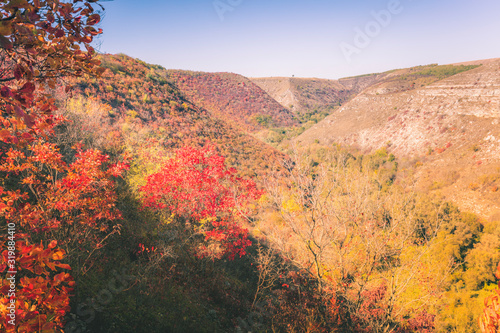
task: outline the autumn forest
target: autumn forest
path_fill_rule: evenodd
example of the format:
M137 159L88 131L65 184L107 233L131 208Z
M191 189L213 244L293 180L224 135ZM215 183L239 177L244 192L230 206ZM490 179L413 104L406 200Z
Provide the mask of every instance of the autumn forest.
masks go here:
M257 81L235 74L172 70L121 54L102 54L94 49L93 39L106 32L99 27L105 10L98 0L0 0L0 332L208 332L497 332L500 328L500 294L497 284L500 273L500 219L486 217L464 208L439 191L435 182L425 187L420 181L425 164L453 149L454 142L418 155L399 154L393 141L369 150L351 143L300 139L307 133L376 82L403 93L482 68L478 66L432 66L410 69L399 76L390 73L342 80L337 83L294 81L297 100L293 107L282 102ZM472 190L499 202L500 168L492 169ZM466 151L479 157L481 144Z

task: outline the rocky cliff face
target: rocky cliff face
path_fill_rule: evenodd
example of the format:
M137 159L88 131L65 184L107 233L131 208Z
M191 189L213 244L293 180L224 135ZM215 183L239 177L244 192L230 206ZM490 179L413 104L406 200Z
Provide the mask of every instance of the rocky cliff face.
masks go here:
M415 170L420 186L438 192L455 201L463 208L487 217L495 216L500 210L500 198L496 176L500 176L500 59L484 60L481 66L440 80L424 76L416 76L404 71L396 71L387 76L383 81L371 86L322 121L299 136L296 140L304 144L318 141L325 144L340 143L351 145L367 151L385 147L399 156L420 161L422 166Z
M389 142L393 150L402 155L422 155L430 149L434 149L451 140L457 143L465 141L477 142L481 134L495 137L500 114L500 59L487 61L482 66L421 87L403 91L395 91L394 82L382 82L370 87L321 122L304 133L297 139L305 143L317 140L327 143L338 142L355 145L363 149L375 149Z

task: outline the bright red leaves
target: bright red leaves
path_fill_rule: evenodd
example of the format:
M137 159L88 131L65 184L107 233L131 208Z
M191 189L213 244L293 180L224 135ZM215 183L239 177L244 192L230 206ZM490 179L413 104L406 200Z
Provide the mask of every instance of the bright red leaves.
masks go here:
M57 242L53 241L45 249L42 244L32 245L25 241L18 241L16 245L17 254L16 267L18 273L16 281L16 327L5 323L9 320L7 316L10 297L0 297L0 329L5 329L6 332L15 332L56 331L56 327L61 327L64 321L64 317L70 308L69 304L70 296L75 283L70 275L64 272L55 274L56 268L70 269L69 265L60 263L65 255L64 250L56 248ZM8 295L10 288L8 281L3 279L0 288L0 295ZM7 270L7 265L0 263L0 274L4 275ZM2 263L7 262L7 249L1 253ZM1 249L5 248L4 244L0 241ZM26 270L33 274L25 274Z
M248 204L262 195L253 181L243 179L236 176L236 170L225 166L225 161L224 157L217 155L214 148L209 146L201 149L186 147L178 150L175 156L167 161L160 170L147 178L147 184L141 188L144 206L158 210L166 210L200 227L207 243L201 246L198 256L207 256L210 243L216 243L220 248L217 258L227 254L230 260L237 255L242 256L246 253L245 248L252 244L248 239L248 231L239 225L238 220L247 213Z
M65 251L57 247L57 243L68 248L97 246L99 239L99 233L108 230L110 221L120 218L120 214L116 207L116 195L113 177L121 175L129 166L124 162L111 164L108 156L96 150L84 150L78 145L72 163L65 162L56 145L46 142L41 136L32 139L30 145L20 148L13 145L9 148L0 149L0 172L8 188L0 187L0 219L15 226L16 233L11 236L16 240L16 267L18 271L16 283L16 319L17 327L10 325L5 326L8 311L7 307L9 300L8 294L9 284L4 275L7 268L7 253L4 240L6 235L0 235L0 246L2 250L0 264L0 330L23 332L42 331L55 331L63 325L64 317L69 310L69 298L74 282L68 273L57 271L61 269L70 269L69 265L60 262L66 255ZM48 243L46 249L41 241L39 245L31 245L29 238L41 236Z

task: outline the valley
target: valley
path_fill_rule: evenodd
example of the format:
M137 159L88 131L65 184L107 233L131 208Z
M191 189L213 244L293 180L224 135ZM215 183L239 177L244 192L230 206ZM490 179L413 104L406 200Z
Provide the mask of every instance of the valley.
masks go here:
M500 329L500 58L478 59L453 64L417 63L442 60L453 62L498 54L483 29L497 24L492 4L480 5L393 2L377 13L367 2L352 4L276 2L263 7L255 2L220 1L210 2L116 2L104 0L8 0L0 2L0 332L101 333L332 333L495 333ZM355 59L343 52L352 39ZM366 74L335 79L328 78L362 73ZM102 40L103 28L111 32Z
M260 328L240 314L258 315L262 322L274 321L283 327L291 324L297 332L305 330L302 324L311 319L307 313L315 312L329 328L336 316L349 316L362 328L378 322L398 328L403 321L415 331L425 330L431 318L438 332L477 325L468 312L478 316L481 310L481 299L491 288L493 267L500 258L493 249L500 240L496 225L500 215L500 60L496 59L451 65L427 65L336 80L308 78L247 78L233 73L211 73L170 70L123 55L100 55L106 71L98 81L74 80L75 88L70 94L60 91L56 95L62 114L74 122L61 134L74 133L73 142L86 138L87 145L116 155L126 153L133 160L126 179L132 199L165 191L150 181L151 177L163 177L167 191L158 200L173 200L169 194L177 188L184 199L178 205L197 204L181 190L192 181L187 170L172 173L161 166L177 169L176 159L182 159L182 164L220 154L224 164L235 169L219 170L215 174L237 173L238 177L253 179L264 195L252 206L248 220L237 218L242 227L228 226L227 232L238 234L236 245L227 245L221 233L214 244L206 233L204 245L198 245L200 230L219 230L215 223L211 229L183 215L163 216L154 202L148 203L153 219L140 229L143 236L132 238L146 249L162 248L162 253L144 257L139 261L159 273L143 277L157 293L165 294L159 278L166 274L156 260L178 267L167 280L177 287L166 293L197 305L189 313L198 316L200 303L224 313L219 324L202 318L185 322L182 329L198 329L201 321L208 327L229 327L238 314L238 327ZM304 313L292 314L294 289L287 290L291 284L310 290L301 297L315 297L324 283L331 287L336 279L344 280L359 279L356 285L346 284L340 295L350 299L348 308L339 307L330 314L322 313L312 299ZM412 300L413 289L427 298L411 321L395 317L388 321L367 312L353 313L355 306L367 302L368 292L380 289L397 307ZM222 275L203 267L204 256L221 261ZM227 285L228 289L213 287L201 293L205 285L201 276L208 276ZM185 190L201 198L213 191L201 183ZM200 271L188 278L192 285L177 296L184 275L195 267ZM127 228L136 229L134 210L123 206ZM394 225L392 230L373 226L373 220ZM175 174L183 178L173 190L168 187ZM258 275L248 272L248 261L259 266ZM208 161L195 166L193 170L211 170ZM195 264L180 250L200 256ZM165 311L176 312L165 299L161 304ZM386 289L378 280L394 282L394 288ZM156 319L152 322L169 326L175 322ZM342 266L347 275L340 277L336 265ZM327 226L348 229L346 235L338 231ZM258 305L249 312L251 297ZM375 255L374 262L359 254ZM387 261L383 256L395 256L396 262ZM88 137L88 128L100 128ZM343 242L349 242L354 247L343 249ZM375 268L378 262L384 262L384 269ZM209 174L196 176L211 181ZM393 253L389 249L397 246L401 249ZM239 178L230 178L234 187ZM447 264L447 259L463 265ZM374 244L365 242L374 236ZM330 241L347 237L339 243ZM414 280L412 273L424 280Z

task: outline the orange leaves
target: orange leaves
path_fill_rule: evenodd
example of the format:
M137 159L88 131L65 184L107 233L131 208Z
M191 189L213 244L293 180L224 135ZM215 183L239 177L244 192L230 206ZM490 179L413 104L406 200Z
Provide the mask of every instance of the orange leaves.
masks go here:
M64 257L64 251L56 248L53 240L46 249L42 244L32 245L26 240L16 242L16 247L18 255L17 262L18 276L26 275L16 279L16 312L17 332L27 332L49 330L53 331L56 326L62 326L64 317L69 310L69 296L74 285L72 277L66 272L55 273L58 268L68 269L69 265L63 264L53 258L60 258ZM0 330L8 328L6 324L8 311L10 283L7 279L0 278ZM23 274L23 269L34 273L38 276L33 277ZM1 253L5 260L6 253Z
M101 19L99 15L100 14L91 14L87 19L86 24L89 25L94 25L99 23Z
M0 187L0 217L15 225L21 238L20 230L32 232L51 231L55 233L62 226L76 225L69 234L57 241L52 239L45 248L42 242L36 245L24 240L16 242L16 267L19 276L24 275L18 283L16 298L19 304L16 313L19 332L53 329L62 326L64 316L69 310L69 294L75 284L68 273L53 274L60 269L72 269L69 265L61 262L66 257L66 252L58 247L58 243L67 243L75 240L81 243L88 234L87 230L105 231L107 224L98 225L100 221L117 219L121 216L115 208L116 197L111 179L112 175L119 176L128 168L124 163L116 163L108 170L109 157L96 150L83 151L79 146L75 161L69 165L64 162L57 146L44 142L40 138L22 151L12 148L0 155L0 169L7 180L18 181L19 190L11 191ZM6 309L1 305L7 302L7 297L0 297L0 316L3 320L7 314ZM7 262L9 254L7 250L1 253L2 263ZM7 265L0 265L1 274L7 269ZM20 189L30 190L30 196ZM4 290L0 289L0 295L5 295ZM5 280L0 280L3 287Z
M128 167L122 162L111 165L108 156L96 150L83 150L79 145L73 163L66 163L57 146L45 141L43 136L34 135L30 144L21 146L4 144L0 149L0 171L9 189L0 187L0 219L15 225L17 242L15 246L17 277L16 293L17 307L16 312L17 332L25 332L49 330L54 331L62 327L64 318L69 309L69 298L74 282L68 273L56 271L63 269L72 269L69 265L61 262L68 254L57 245L61 244L71 249L70 243L82 244L86 242L92 245L95 238L90 235L106 231L110 221L119 218L120 214L115 207L116 197L112 177L121 175ZM3 331L7 312L5 305L8 301L5 291L6 279L0 279L0 331ZM52 239L45 247L43 242L31 245L23 232L33 234L46 232L42 238L46 239L47 235L55 235L58 240ZM7 267L6 263L11 253L4 251L1 255L0 273L4 273ZM54 117L41 123L49 133L57 121ZM8 120L1 118L0 123L14 124L14 119ZM33 134L38 134L39 122L33 129Z
M62 260L64 257L64 251L60 250L60 251L53 252L51 258L54 260Z
M486 333L495 333L498 331L500 318L500 308L499 295L494 295L492 296L488 296L485 300L485 307L483 311L483 314L479 317L478 321L481 332Z
M84 43L88 43L87 44L92 42L92 37L90 36L86 36L82 38L82 42Z
M39 139L22 151L13 149L8 150L4 155L0 165L0 171L5 172L7 178L17 175L21 175L19 183L25 185L25 189L38 198L36 205L22 205L6 217L14 220L31 230L40 231L58 227L62 224L84 224L93 228L96 227L97 222L104 219L113 220L121 215L114 209L116 198L114 191L114 184L110 177L120 177L129 166L122 162L110 164L109 157L96 150L90 150L84 151L79 148L74 162L68 165L64 162L57 146L43 141ZM16 201L13 193L8 193L9 200Z
M483 312L478 319L478 322L481 332L486 333L496 333L500 327L500 289L497 290L495 295L491 295L487 297L484 301L484 306ZM495 273L495 278L500 279L500 262ZM499 288L500 288L500 281L499 282Z
M10 131L3 129L4 130L0 130L0 141L4 141L5 139L10 138L11 134Z
M48 248L51 249L55 248L56 244L57 246L57 241L55 240L53 240L49 243Z
M65 255L65 251L61 249L55 248L57 242L53 240L46 249L42 243L35 245L30 245L27 240L16 241L16 251L17 255L16 262L18 271L26 270L33 272L37 272L38 275L46 275L50 273L46 268L55 271L57 267L66 269L70 269L68 265L60 263L60 260L64 259ZM1 254L3 261L7 263L8 255L8 251L4 250ZM0 272L4 272L6 268L5 266Z
M61 171L65 168L65 164L62 160L62 156L59 152L59 150L56 145L47 143L43 144L40 143L29 146L32 154L27 160L27 163L32 164L40 164L45 165L50 168L54 170Z
M92 36L94 36L98 35L102 33L102 29L97 30L94 28L90 26L86 27L84 29L89 36L87 36L87 40L90 36L90 40L92 40Z
M0 8L6 16L0 24L0 48L4 49L2 79L3 85L1 93L5 110L9 105L15 113L8 113L22 120L28 127L28 133L43 112L54 109L54 103L45 94L35 94L37 88L45 89L43 83L47 84L51 89L55 88L57 78L87 74L99 74L98 62L93 61L95 54L88 43L92 42L93 36L103 33L101 29L97 30L93 27L100 22L100 14L94 14L93 10L88 1L80 0L69 2L62 2L58 0L35 1L19 0L12 0L1 3ZM48 103L52 106L43 110L40 106ZM29 142L31 138L18 137L23 141ZM4 140L8 137L4 134L0 140Z
M74 284L69 274L55 272L60 269L70 269L69 265L60 262L66 257L65 251L57 247L58 241L52 240L45 248L42 242L36 245L30 244L24 233L35 233L49 230L53 236L63 226L77 225L60 233L59 242L66 245L75 237L80 243L90 234L85 228L103 231L103 227L95 224L104 219L112 220L120 216L115 207L114 183L110 180L111 175L119 176L127 168L116 164L108 173L108 158L97 151L88 152L80 151L76 162L69 164L64 162L57 146L46 142L42 139L52 133L55 125L62 119L51 114L56 108L54 99L44 92L46 86L56 89L58 78L98 73L99 62L93 59L95 53L89 45L93 37L103 31L92 27L100 21L99 14L94 14L90 1L78 0L70 1L48 0L7 0L0 3L2 18L0 25L0 48L2 52L2 84L0 88L0 107L3 111L0 117L0 170L4 187L0 188L0 220L16 227L15 268L19 271L16 289L17 307L15 311L18 332L48 332L59 331L63 325L64 317L69 310L69 295ZM5 296L10 286L2 276L0 280L0 331L5 331L9 299ZM3 251L0 267L2 274L6 269L5 261L12 265L12 251ZM72 175L85 174L79 178ZM65 186L71 182L75 187Z

